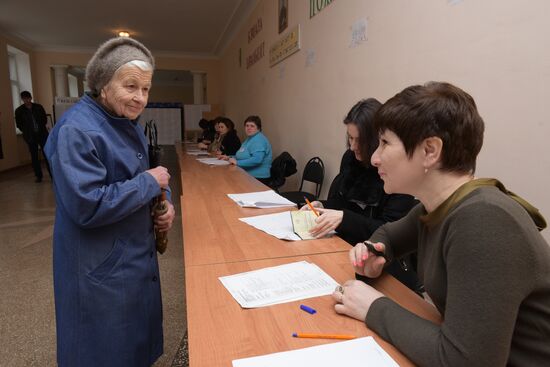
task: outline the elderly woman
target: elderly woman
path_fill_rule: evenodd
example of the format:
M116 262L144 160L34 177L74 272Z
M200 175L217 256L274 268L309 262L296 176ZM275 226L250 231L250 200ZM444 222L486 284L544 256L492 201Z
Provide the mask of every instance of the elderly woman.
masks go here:
M319 238L325 236L331 231L336 231L341 238L353 245L369 238L378 227L387 222L391 222L401 218L417 203L412 196L399 194L386 194L383 189L384 183L380 178L376 168L370 164L370 158L378 146L378 133L374 127L374 116L382 104L373 97L356 103L347 114L343 122L346 127L348 140L348 149L344 154L341 161L340 171L333 183L327 200L311 202L312 206L317 208L321 215L316 220L316 224L311 230L311 234ZM419 286L414 270L414 264L407 259L397 259L385 269L410 288L417 291ZM300 210L309 210L309 206L305 205Z
M173 206L168 202L168 213L151 218L151 201L167 188L170 176L166 168L159 166L149 170L147 143L142 129L136 120L146 106L153 73L154 60L149 50L144 45L130 38L114 38L101 45L87 65L86 78L92 93L85 96L72 108L64 114L53 130L46 146L46 153L51 164L57 204L53 246L54 278L57 330L57 357L59 366L150 366L163 352L162 310L159 271L155 248L154 225L160 231L168 231L175 216Z
M377 114L375 122L380 133L380 145L371 158L372 164L377 167L387 193L406 193L417 197L421 202L403 219L380 227L369 240L375 245L357 244L349 254L356 271L369 277L379 277L386 260L374 252L384 252L389 260L418 248L419 274L428 294L443 317L443 323L438 325L418 317L364 283L350 280L332 295L337 302L335 311L361 320L420 366L550 366L550 248L539 232L547 224L536 209L510 192L496 179L474 179L476 159L483 142L484 124L470 95L448 83L431 83L424 86L410 86L386 102Z
M251 175L268 186L270 179L270 172L272 160L272 151L271 146L268 140L262 132L262 123L260 117L252 115L246 118L244 123L245 131L247 137L239 149L234 156L223 155L219 158L228 160L232 164L241 167Z

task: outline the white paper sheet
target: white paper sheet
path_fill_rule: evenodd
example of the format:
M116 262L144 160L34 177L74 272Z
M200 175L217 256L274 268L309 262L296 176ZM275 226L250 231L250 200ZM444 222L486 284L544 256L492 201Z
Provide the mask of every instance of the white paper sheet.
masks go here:
M187 149L186 154L194 156L202 155L209 156L208 152L204 150L196 149L192 149L194 150L188 150Z
M212 157L214 158L197 158L197 161L208 165L223 166L231 164L227 161L218 159L219 158Z
M248 224L256 228L257 229L283 240L296 241L303 240L294 232L290 212L285 212L263 215L251 217L239 218L239 220Z
M218 278L234 298L243 308L250 308L261 307L332 294L338 283L315 264L302 261L257 270Z
M386 367L398 367L398 365L371 336L350 340L295 350L236 360L232 360L233 367L302 367L306 366L325 367L345 366L346 367L363 367L367 366Z
M247 193L241 194L228 194L229 199L230 198L242 207L266 208L285 207L295 207L296 204L283 197L272 190L267 190L267 191Z

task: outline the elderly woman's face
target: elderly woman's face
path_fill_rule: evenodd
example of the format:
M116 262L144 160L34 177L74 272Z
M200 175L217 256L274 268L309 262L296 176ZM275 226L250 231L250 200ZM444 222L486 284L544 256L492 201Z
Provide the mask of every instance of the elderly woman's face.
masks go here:
M145 71L135 66L122 66L113 76L113 77L101 92L101 102L112 112L119 116L134 120L141 114L147 103L149 91L151 87L152 71Z
M413 156L409 159L402 141L394 132L387 130L380 135L379 146L373 154L371 158L372 165L378 168L378 174L384 182L384 191L389 194L396 193L415 194L425 175L421 151L422 150L420 146L415 149Z

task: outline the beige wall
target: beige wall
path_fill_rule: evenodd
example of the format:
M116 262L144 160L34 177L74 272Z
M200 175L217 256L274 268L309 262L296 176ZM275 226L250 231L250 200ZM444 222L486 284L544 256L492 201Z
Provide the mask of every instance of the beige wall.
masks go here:
M375 97L383 102L405 87L431 80L447 81L462 87L473 96L486 123L485 143L478 161L478 176L501 178L509 189L520 194L533 203L550 219L550 199L547 191L550 186L550 110L546 107L550 96L547 90L550 83L550 50L548 46L550 2L543 0L530 0L528 6L521 0L499 1L493 0L465 1L453 6L444 0L411 1L407 0L336 0L314 18L309 19L309 1L289 1L289 28L297 24L301 26L301 50L271 69L268 64L268 49L277 38L276 1L262 0L223 57L224 92L223 101L227 115L237 121L252 113L258 113L265 122L265 131L276 153L287 150L298 160L300 172L308 158L319 154L327 165L324 194L338 170L341 155L345 149L345 132L341 121L351 106L360 98ZM237 63L238 48L242 48L243 59L263 40L266 47L266 56L248 70ZM360 19L368 19L368 41L357 48L350 48L351 26ZM248 45L247 31L258 17L262 17L263 31ZM306 67L307 50L315 51L315 64ZM550 241L550 230L543 233Z
M171 57L156 56L156 66L158 69L171 70L182 70L202 72L206 73L207 77L206 87L207 87L207 104L221 104L222 82L220 61L216 59L195 59Z
M178 102L184 104L193 104L194 95L193 94L193 86L177 86L157 85L153 85L149 95L149 102Z

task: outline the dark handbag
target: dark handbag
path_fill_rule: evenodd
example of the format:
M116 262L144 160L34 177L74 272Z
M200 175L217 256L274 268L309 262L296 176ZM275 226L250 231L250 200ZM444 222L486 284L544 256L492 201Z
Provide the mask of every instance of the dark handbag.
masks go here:
M154 168L158 166L160 162L161 153L161 149L158 145L157 132L157 127L153 120L146 122L144 132L149 141L148 146L149 164L150 168ZM167 208L165 204L166 198L166 192L163 190L160 196L154 199L153 204L153 208L156 215L161 215L167 212ZM159 232L155 230L156 249L161 255L165 252L167 247L168 241L166 232Z
M157 127L154 120L149 120L151 121L146 122L144 132L149 141L148 146L149 164L150 168L154 168L158 166L160 162L161 149L158 145Z

